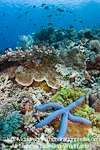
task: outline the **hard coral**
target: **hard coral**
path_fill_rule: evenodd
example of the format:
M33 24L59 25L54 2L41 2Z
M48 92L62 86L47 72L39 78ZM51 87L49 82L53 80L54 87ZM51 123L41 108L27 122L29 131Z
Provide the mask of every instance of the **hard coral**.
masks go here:
M58 91L51 97L51 101L56 102L60 104L62 104L63 102L64 106L65 106L71 103L80 97L81 96L86 94L82 92L84 91L80 88L75 88L73 89L69 87L63 87L65 88L60 88L62 89Z
M17 135L18 131L19 128L21 123L22 123L20 119L21 119L20 116L19 112L17 111L13 111L11 114L6 117L6 121L4 123L3 118L0 122L0 136L4 138L11 137L13 133Z
M90 43L89 48L94 51L97 52L99 52L100 45L99 40L91 40Z
M6 120L6 117L9 115L15 110L12 104L4 103L1 105L0 106L0 122L1 120L1 119Z
M32 75L26 72L22 72L19 74L17 74L15 79L16 81L17 82L23 86L29 86L33 83L33 79Z
M97 112L100 112L100 86L96 86L92 88L89 94L89 105L93 108L95 108L93 109Z
M68 49L66 49L62 50L62 51L59 56L60 56L60 57L67 67L71 67L70 66L75 70L79 71L83 71L86 67L86 56L84 56L83 51L81 51L79 46L73 46L72 48Z
M10 48L6 51L4 52L7 54L0 55L0 62L17 62L33 60L34 57L34 60L43 60L44 57L50 54L55 53L56 53L56 51L54 47L53 46L49 47L41 46L43 47L39 48L38 45L30 45L32 46L28 47L28 49L24 49L24 50L20 47L18 48L17 46L15 50L13 50Z
M47 85L52 88L57 89L60 87L61 81L60 82L61 76L57 73L55 72L54 68L51 67L50 69L50 66L44 66L38 65L37 67L33 67L35 68L28 70L30 69L24 70L26 71L19 73L21 74L17 74L15 80L20 84L24 86L28 86L32 84L33 80L33 79L38 82L45 81L46 81Z

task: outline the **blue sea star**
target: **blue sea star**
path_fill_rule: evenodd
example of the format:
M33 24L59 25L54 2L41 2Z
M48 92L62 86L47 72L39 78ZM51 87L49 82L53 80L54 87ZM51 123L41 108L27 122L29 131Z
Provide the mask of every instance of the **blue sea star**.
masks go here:
M77 100L74 102L70 104L66 107L61 106L60 104L54 103L50 103L46 104L43 106L35 106L35 110L36 109L40 111L44 111L48 109L49 108L53 108L60 109L56 111L51 114L42 121L39 123L34 126L36 127L40 127L44 126L48 124L58 116L62 114L63 114L61 121L61 125L57 138L57 140L61 141L64 137L66 133L68 124L68 119L74 122L81 122L91 125L92 123L92 122L82 117L77 117L72 115L69 111L77 106L83 102L85 98L85 96L80 97L78 100Z

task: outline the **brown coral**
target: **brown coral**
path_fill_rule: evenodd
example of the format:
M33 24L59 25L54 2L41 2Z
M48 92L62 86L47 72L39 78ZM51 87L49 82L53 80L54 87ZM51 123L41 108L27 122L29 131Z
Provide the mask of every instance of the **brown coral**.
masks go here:
M19 74L17 74L15 79L16 81L17 82L23 86L29 86L33 83L33 79L32 75L26 72L22 72Z
M23 72L17 74L15 79L16 81L17 82L22 85L25 86L29 86L33 83L33 79L38 82L45 81L46 81L47 85L52 88L54 89L58 89L59 88L61 83L60 79L63 77L61 76L57 73L55 71L53 67L50 68L49 66L43 66L39 65L38 67L34 67L33 69L28 69Z
M55 53L56 52L54 47L53 46L49 47L42 46L40 49L37 45L35 45L33 46L32 44L32 46L28 48L29 49L26 49L23 51L20 46L19 49L17 46L15 50L13 50L10 48L6 51L4 52L7 54L0 55L0 62L4 62L3 63L8 61L8 62L12 61L13 62L20 62L28 60L32 60L34 57L35 61L37 59L42 60L43 58L44 57L52 53Z

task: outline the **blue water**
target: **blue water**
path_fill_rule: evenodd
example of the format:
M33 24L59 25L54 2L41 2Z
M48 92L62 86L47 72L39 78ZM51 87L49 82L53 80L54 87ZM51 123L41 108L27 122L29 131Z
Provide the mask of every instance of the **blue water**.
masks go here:
M0 52L4 51L6 48L10 47L14 49L16 46L19 39L19 35L26 35L30 34L34 37L33 33L40 30L44 27L50 27L46 24L51 23L53 23L52 27L55 28L60 28L69 29L70 25L74 25L72 29L79 30L88 28L92 29L96 29L100 28L100 0L50 0L4 0L0 0ZM61 12L60 13L57 9L59 8L65 10ZM47 5L49 8L49 10L44 9ZM72 10L72 14L68 12ZM52 15L51 18L47 16ZM45 5L42 6L43 2ZM84 21L82 22L80 24L80 21ZM68 10L68 11L67 13L66 10Z

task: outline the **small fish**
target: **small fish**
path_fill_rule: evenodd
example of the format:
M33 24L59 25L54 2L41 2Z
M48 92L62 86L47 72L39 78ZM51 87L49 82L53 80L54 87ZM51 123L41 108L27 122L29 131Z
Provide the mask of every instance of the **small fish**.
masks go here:
M77 21L75 18L74 21Z
M54 15L48 15L48 17L52 17Z
M30 11L26 11L25 14L26 15L28 15L26 14L30 12Z
M33 8L37 7L35 6L34 4Z
M3 16L5 15L4 13Z
M52 23L48 23L47 25L54 25Z
M46 5L44 2L41 6L44 7L42 6Z
M23 15L21 15L17 17L17 19L21 17Z
M97 28L95 26L92 27Z
M68 10L65 11L68 12Z
M49 10L49 6L47 6L43 9Z
M23 10L19 8L19 12L21 10Z
M64 10L59 8L58 7L57 11L62 12L64 12Z
M36 26L36 24L33 25Z
M69 11L69 13L74 13L71 11Z
M73 28L75 26L71 25L70 24L69 28Z
M80 23L83 23L83 21L80 21Z

